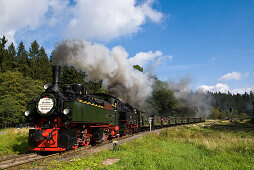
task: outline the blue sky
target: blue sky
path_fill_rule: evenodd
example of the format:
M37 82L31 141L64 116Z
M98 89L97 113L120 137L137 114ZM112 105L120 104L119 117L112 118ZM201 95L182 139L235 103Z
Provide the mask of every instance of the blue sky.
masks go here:
M105 0L98 0L97 2L89 0L64 1L56 0L54 1L46 0L42 2L34 0L16 0L11 1L5 0L0 0L0 14L3 16L0 20L0 34L6 35L9 40L17 44L23 40L28 48L32 40L37 40L40 44L44 46L49 54L53 50L56 43L67 38L77 38L103 44L109 48L120 45L128 52L130 57L134 57L136 62L142 58L144 69L151 71L152 64L152 72L158 76L161 80L171 80L178 81L186 76L192 78L191 87L194 91L198 89L204 91L208 90L225 92L230 91L235 93L254 90L254 72L253 68L254 58L254 0L248 0L241 1L237 0L219 0L201 1L145 0L141 1L131 0L127 1Z

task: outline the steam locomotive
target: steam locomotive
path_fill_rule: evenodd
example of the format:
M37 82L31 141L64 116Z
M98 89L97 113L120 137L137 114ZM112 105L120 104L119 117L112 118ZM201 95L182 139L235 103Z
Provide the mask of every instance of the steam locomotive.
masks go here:
M153 127L158 127L199 122L204 121L204 118L186 118L164 117L156 116L143 112L120 100L108 94L87 94L85 86L81 84L73 84L62 88L61 92L59 88L60 70L61 72L60 66L54 64L53 69L53 81L52 85L48 84L44 85L45 92L41 94L38 98L33 100L27 104L27 110L25 113L26 119L32 128L29 129L29 136L28 141L32 151L40 152L47 151L65 151L71 149L75 149L79 146L85 146L91 143L99 143L103 141L144 130L150 126Z

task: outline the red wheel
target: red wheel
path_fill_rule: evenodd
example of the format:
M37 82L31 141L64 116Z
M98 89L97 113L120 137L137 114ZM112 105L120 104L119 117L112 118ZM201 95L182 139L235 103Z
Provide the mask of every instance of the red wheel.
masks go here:
M89 145L91 140L91 136L88 134L86 134L86 137L85 137L83 142L82 145L87 146Z
M90 143L90 139L89 141L85 141L85 139L82 145L84 146L88 146Z
M78 145L74 146L72 146L72 149L77 149L78 147Z
M105 142L107 139L108 141L109 135L105 134L104 138L103 136Z

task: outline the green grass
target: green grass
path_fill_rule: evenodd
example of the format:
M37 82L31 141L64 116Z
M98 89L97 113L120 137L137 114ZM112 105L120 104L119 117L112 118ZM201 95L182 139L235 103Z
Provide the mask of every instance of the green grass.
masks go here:
M95 169L170 169L238 169L254 169L254 131L230 130L230 129L196 126L189 125L188 126L171 128L163 131L159 134L150 134L144 137L118 147L118 149L114 151L110 150L105 150L97 154L91 154L86 157L73 159L72 161L64 162L52 162L51 164L53 168L60 169L84 169L88 168ZM103 165L100 163L109 158L119 158L121 161L108 166Z
M224 120L226 121L219 121L218 124L223 125L227 125L233 127L237 127L250 128L254 128L254 124L252 122L251 124L251 119L246 119L241 122L240 120L233 120L232 122L228 121Z
M0 157L2 157L7 155L18 154L28 153L28 129L19 129L9 128L7 129L1 130L2 134L0 134Z

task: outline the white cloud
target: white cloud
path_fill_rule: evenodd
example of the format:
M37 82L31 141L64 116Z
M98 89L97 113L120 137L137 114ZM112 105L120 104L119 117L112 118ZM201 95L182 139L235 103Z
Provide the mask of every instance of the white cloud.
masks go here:
M1 34L5 35L10 41L14 41L14 36L17 30L23 29L26 28L32 30L38 27L40 24L44 15L47 10L47 5L46 1L34 0L22 0L14 1L4 0L0 0L0 26L1 24L0 30Z
M238 72L231 72L233 73L228 73L217 79L220 81L236 80L240 80L242 76L242 74Z
M47 21L50 26L54 26L58 24L64 20L68 20L68 16L71 15L70 12L71 11L67 8L69 3L69 0L47 0L49 1L48 4L49 8L48 12L50 13L50 18L48 18L48 21Z
M126 35L137 33L145 23L149 20L155 23L161 22L163 14L152 7L154 0L145 0L141 2L137 0L76 0L72 4L70 0L0 0L0 36L5 35L9 41L8 44L15 41L15 36L18 35L20 36L25 35L31 31L40 30L37 33L39 38L40 37L56 36L47 31L40 31L43 30L53 29L58 34L63 34L67 38L76 38L105 41L120 37Z
M228 85L226 84L220 83L218 83L214 86L201 85L198 89L198 91L203 92L208 92L206 91L214 92L218 92L220 91L222 93L227 93L230 89Z
M228 73L224 75L219 78L218 77L218 81L225 81L234 80L238 80L248 77L250 73L248 72L241 74L243 73L237 72L231 72L233 73Z
M142 67L151 62L155 62L156 64L160 64L162 59L165 59L172 60L173 56L163 56L163 53L160 51L158 50L154 52L150 51L146 52L141 52L137 53L134 57L129 58L129 60L132 65L137 65L135 64L142 66Z
M48 24L55 25L58 20L60 11L62 13L68 4L67 1L55 0L15 0L17 1L11 0L0 0L0 36L5 35L8 40L9 40L8 44L15 41L15 34L19 31L25 32L27 31L31 31L35 30L43 24Z
M1 39L3 35L5 35L7 40L8 40L7 43L7 45L10 45L12 41L16 47L16 44L14 36L16 32L15 30L9 30L8 32L4 32L6 33L2 35L0 33Z
M245 92L249 93L250 91L254 91L254 85L250 87L246 88L244 88L230 89L230 88L227 84L219 83L217 83L217 84L213 86L201 85L198 89L199 92L218 92L225 93L230 92L234 94L240 93L238 94L244 94Z
M74 18L71 21L66 30L68 37L75 38L79 37L88 40L96 40L105 41L109 40L134 33L136 33L140 30L142 25L149 19L153 22L160 22L163 16L163 14L157 11L152 8L153 0L147 0L142 3L135 0L80 0L76 0L76 4L72 10Z
M249 93L250 91L254 91L254 86L250 86L252 87L244 88L240 88L231 90L231 92L235 94L239 93L240 94L244 94L245 92Z

